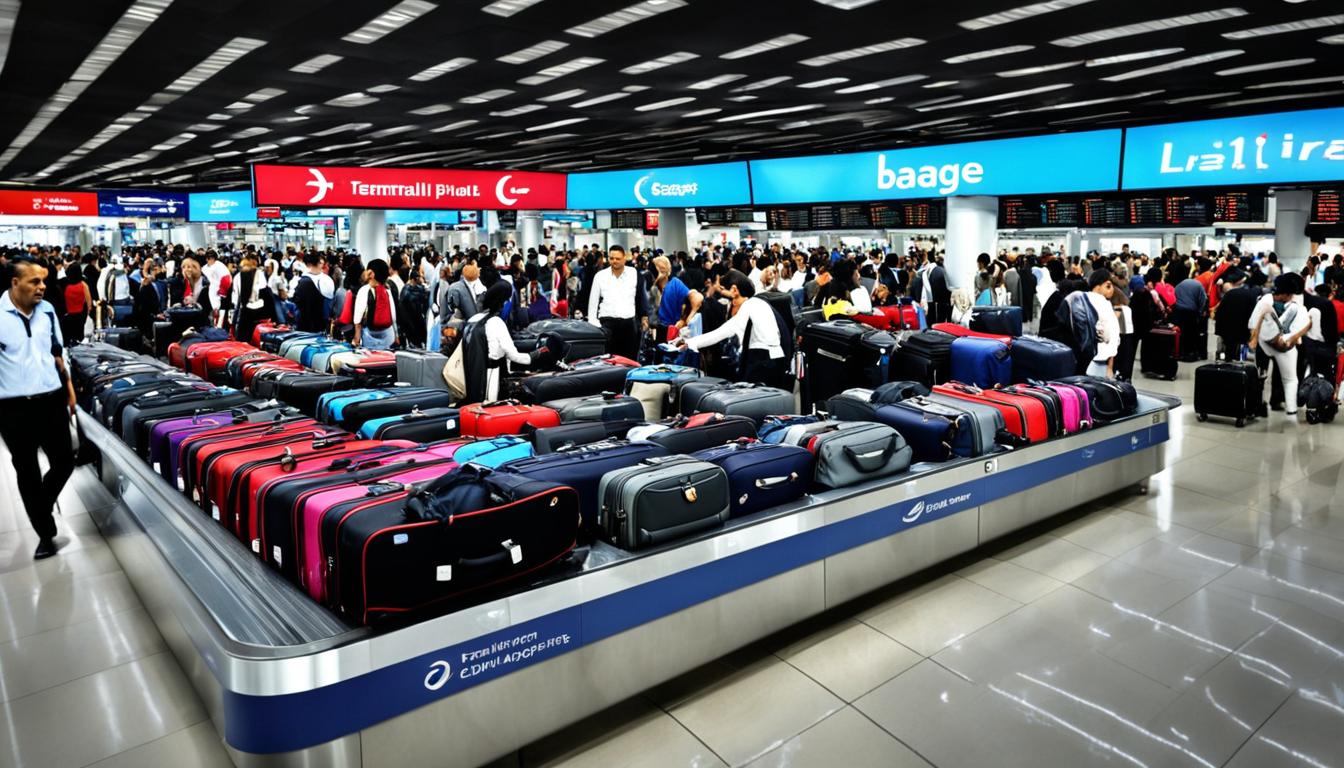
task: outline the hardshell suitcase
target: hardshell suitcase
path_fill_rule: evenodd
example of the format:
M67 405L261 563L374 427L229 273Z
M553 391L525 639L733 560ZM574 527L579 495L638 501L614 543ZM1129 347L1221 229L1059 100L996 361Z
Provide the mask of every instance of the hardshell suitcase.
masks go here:
M186 355L186 363L189 371L203 379L220 384L226 383L227 377L227 364L230 359L236 356L257 352L251 345L241 342L221 341L219 342L203 342L195 344L188 348Z
M643 403L632 396L608 392L602 394L549 401L543 404L559 413L562 424L584 421L602 421L641 420L644 415Z
M628 371L626 376L625 393L639 399L643 406L645 419L655 421L677 412L679 408L678 396L682 387L687 383L701 378L703 374L699 369L687 366L673 365L641 366Z
M1023 394L1011 394L1004 391L981 388L958 382L934 387L935 393L990 405L999 409L1004 415L1006 431L1028 443L1046 440L1051 436L1051 424L1046 407L1038 398Z
M887 331L876 330L847 318L808 323L800 328L800 348L805 363L803 377L803 408L807 409L850 387L874 388L887 381L890 358L897 347L897 339Z
M555 410L542 406L520 404L515 401L497 401L464 406L461 410L459 418L461 432L464 436L489 437L500 435L517 435L522 433L525 424L538 428L557 425L561 423L559 415Z
M191 415L198 412L207 412L223 410L252 402L252 398L244 393L228 390L217 389L212 391L189 390L157 393L145 393L126 406L121 415L121 435L123 440L143 458L148 456L150 430L156 421L165 419Z
M634 466L606 473L600 483L601 525L607 539L617 546L629 550L655 545L720 526L728 519L731 507L727 474L722 467L687 456L669 456L646 459Z
M915 381L929 387L950 380L950 372L952 343L957 337L941 331L931 329L906 337L891 359L889 375L891 380Z
M458 437L460 433L459 424L459 409L455 407L434 407L422 409L416 404L408 414L387 416L367 420L359 427L358 434L365 438L413 440L419 442L431 442Z
M463 443L457 450L455 457L459 464L471 463L491 469L496 469L508 462L533 456L535 452L530 442L521 436L513 435L504 435L499 437L471 440Z
M975 330L953 323L943 323L933 324L932 329L960 338L970 337L975 338L984 338L996 340L1010 346L1014 342L1014 337L1007 334L993 333Z
M774 445L756 442L737 442L695 452L692 457L722 467L727 475L731 502L730 517L739 517L795 501L806 493L814 473L814 456L804 448L790 445Z
M143 348L143 340L141 332L138 328L107 327L98 331L95 338L103 342L128 351L140 352Z
M224 377L226 385L240 389L244 387L243 374L244 368L249 364L283 359L275 355L257 350L252 351L230 358L225 365Z
M876 388L872 392L869 401L875 404L894 404L910 397L927 396L931 391L929 387L918 381L905 381L897 380L891 381Z
M596 533L600 503L599 484L605 473L634 465L647 458L670 455L662 445L650 442L610 441L508 462L499 468L501 472L511 472L533 479L566 484L576 489L579 495L581 512L588 538Z
M913 451L902 436L891 427L873 422L830 422L824 429L809 436L807 447L816 457L814 481L824 488L844 488L863 482L904 472L911 464Z
M1044 384L1058 393L1065 404L1066 414L1066 431L1070 429L1068 422L1068 401L1073 399L1077 412L1077 426L1073 431L1089 428L1092 426L1092 418L1090 410L1088 393L1085 389L1056 381L1051 381Z
M1263 382L1254 363L1232 362L1215 362L1198 366L1195 370L1194 405L1197 418L1203 422L1211 415L1235 419L1237 427L1242 427L1247 421L1256 417L1264 400Z
M744 416L719 416L706 422L663 430L647 437L646 440L657 444L674 454L685 454L737 440L754 438L757 433L756 421Z
M922 397L913 397L894 404L878 405L873 421L895 428L912 448L912 462L942 462L957 457L975 457L993 449L995 435L992 431L987 435L981 431L979 422L966 412Z
M1169 325L1157 325L1152 328L1141 342L1140 361L1140 370L1145 376L1174 380L1178 373L1181 354L1180 331L1178 327Z
M189 306L178 306L167 309L164 314L170 326L169 332L170 342L182 338L183 334L194 329L204 329L210 325L210 312L203 307Z
M1135 413L1138 407L1137 392L1131 383L1082 375L1060 379L1059 383L1069 384L1080 387L1087 392L1090 412L1094 424L1104 424Z
M1012 378L1013 382L1046 381L1072 375L1076 364L1073 352L1068 346L1060 342L1037 336L1022 336L1014 340L1011 350L1011 362Z
M450 407L454 399L449 391L414 387L395 387L382 391L387 393L387 397L349 402L341 409L336 421L347 430L357 431L365 422L390 416L404 416L416 410Z
M439 353L419 350L398 350L395 354L398 381L415 386L447 389L447 384L443 377L443 370L448 361L448 357Z
M797 409L797 404L793 393L781 389L750 383L737 383L727 385L705 394L699 401L696 407L696 412L703 413L708 412L734 416L744 416L751 419L757 427L770 415L793 414Z
M682 382L674 396L677 402L677 409L681 416L690 416L699 411L700 401L706 395L733 383L723 378L707 376L701 378Z
M971 310L970 330L977 332L1015 337L1021 336L1023 331L1023 315L1021 306L973 306Z
M963 337L955 340L951 347L951 375L953 381L973 384L980 387L994 387L1009 384L1012 379L1012 368L1009 346L995 339L971 337Z
M164 321L155 321L152 328L153 340L153 353L155 357L167 357L169 346L180 338L179 334L175 333L172 323Z
M530 323L524 330L514 335L515 346L521 351L530 352L545 345L558 353L554 356L558 361L567 363L602 355L606 352L607 339L605 330L584 320L553 318Z
M597 422L576 422L531 430L529 437L538 454L547 454L608 440L625 438L630 429L643 422L635 419Z
M254 390L258 396L270 396L289 404L308 415L315 415L318 398L325 393L350 389L358 385L352 378L328 374L308 373L282 373L275 381L274 395L263 395L261 390Z

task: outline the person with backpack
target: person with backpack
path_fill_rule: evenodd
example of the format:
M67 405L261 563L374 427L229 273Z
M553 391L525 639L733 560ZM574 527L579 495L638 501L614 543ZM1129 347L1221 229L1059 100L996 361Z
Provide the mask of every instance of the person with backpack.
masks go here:
M260 269L256 253L248 252L243 256L238 273L232 281L233 290L229 300L235 309L232 321L234 339L247 340L252 338L256 326L264 321L280 323L282 320L277 309L275 298L268 285L265 273Z
M407 270L405 287L400 290L397 316L401 318L400 330L406 346L422 349L426 346L427 340L430 297L429 292L423 283L420 269Z
M499 400L506 361L531 366L539 357L548 354L544 346L530 353L519 352L501 314L513 291L508 281L497 280L478 298L481 310L468 319L463 330L461 346L465 388L465 402L472 403Z
M322 269L324 258L320 252L311 250L304 253L303 258L305 270L296 281L293 294L294 302L298 309L298 317L297 330L305 332L325 332L329 327L335 290L334 282Z
M721 280L730 301L730 317L715 329L697 336L678 336L675 343L695 351L715 345L734 336L738 339L740 350L738 380L776 387L784 386L789 361L792 356L792 341L782 319L769 303L756 296L752 282L745 274L731 269Z
M353 344L375 350L389 350L398 341L398 331L396 310L397 298L394 287L389 285L390 267L385 260L379 259L371 262L368 269L369 279L359 290L354 299L353 310L354 333Z

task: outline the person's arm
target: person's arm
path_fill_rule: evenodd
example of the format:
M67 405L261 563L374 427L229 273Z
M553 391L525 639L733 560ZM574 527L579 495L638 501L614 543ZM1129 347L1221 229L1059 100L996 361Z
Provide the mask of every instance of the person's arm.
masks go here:
M353 321L354 329L352 343L357 347L362 345L362 320L367 307L367 293L364 289L368 286L362 286L356 292L353 309Z
M733 336L742 334L745 329L748 312L740 311L728 318L717 328L701 335L688 338L679 335L678 339L685 339L686 345L693 350L698 351L703 348L717 344Z
M76 397L72 380L67 371L63 356L57 355L55 358L55 364L61 379L64 383L67 395L67 408L72 418L76 413Z
M590 291L588 303L588 322L593 325L599 327L601 326L598 316L598 309L600 305L603 281L602 276L603 272L599 272L594 275Z
M643 272L636 272L635 289L635 314L642 330L647 331L649 326L649 303L647 286L645 284Z

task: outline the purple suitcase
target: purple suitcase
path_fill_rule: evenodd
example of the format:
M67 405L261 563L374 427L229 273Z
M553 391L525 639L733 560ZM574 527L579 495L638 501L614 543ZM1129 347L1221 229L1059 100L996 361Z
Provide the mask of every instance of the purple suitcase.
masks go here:
M175 485L177 448L186 436L235 422L234 416L229 410L167 420L158 423L152 426L149 443L151 468Z

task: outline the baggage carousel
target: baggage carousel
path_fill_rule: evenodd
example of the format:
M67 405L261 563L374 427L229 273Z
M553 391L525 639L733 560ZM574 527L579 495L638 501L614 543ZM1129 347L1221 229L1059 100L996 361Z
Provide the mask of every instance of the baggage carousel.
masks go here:
M735 520L710 533L634 554L596 543L537 580L419 623L378 630L347 625L253 556L240 542L183 497L91 416L79 414L85 436L102 450L96 471L118 502L92 514L165 639L202 698L235 763L241 766L471 766L490 761L582 718L783 628L1047 517L1125 487L1140 486L1163 468L1172 398L1140 392L1138 413L1102 427L990 456L938 464L917 464L898 477L807 495L798 503Z

